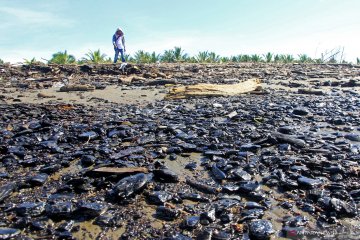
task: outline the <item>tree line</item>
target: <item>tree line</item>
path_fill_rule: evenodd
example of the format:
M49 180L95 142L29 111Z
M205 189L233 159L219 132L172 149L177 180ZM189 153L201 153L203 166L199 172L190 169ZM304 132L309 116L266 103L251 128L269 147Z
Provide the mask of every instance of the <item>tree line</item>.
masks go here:
M296 63L294 62L303 63L348 63L341 59L339 60L337 55L335 54L328 56L322 53L320 58L312 58L305 54L300 54L296 56L289 54L276 54L269 52L263 55L257 54L241 54L228 57L219 55L214 52L206 51L202 51L195 55L191 56L185 52L181 47L174 47L173 49L165 50L162 54L158 54L155 52L147 52L143 50L139 50L132 55L125 54L125 58L127 62L136 63L157 63L161 62L168 63L184 62L189 63L230 63L253 62L280 63ZM47 60L47 63L54 64L80 64L93 63L97 64L104 63L112 63L114 59L101 52L100 49L93 51L89 51L82 59L77 59L66 51L60 51L53 54L50 60ZM24 64L35 64L40 62L37 59L34 58L30 59L24 59ZM360 64L360 58L357 58L356 64ZM5 63L0 59L0 64Z

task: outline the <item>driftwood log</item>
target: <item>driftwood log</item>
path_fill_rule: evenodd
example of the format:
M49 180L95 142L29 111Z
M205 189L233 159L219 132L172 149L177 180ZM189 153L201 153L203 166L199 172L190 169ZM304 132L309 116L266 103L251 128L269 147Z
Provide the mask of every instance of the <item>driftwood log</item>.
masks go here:
M199 84L172 88L169 93L166 97L166 99L180 99L196 97L200 97L223 96L233 96L241 94L247 93L261 89L260 83L260 79L250 79L243 82L236 84Z
M73 85L68 85L61 87L59 91L62 92L79 91L91 91L95 90L95 86L89 85L90 84L82 85L77 84Z

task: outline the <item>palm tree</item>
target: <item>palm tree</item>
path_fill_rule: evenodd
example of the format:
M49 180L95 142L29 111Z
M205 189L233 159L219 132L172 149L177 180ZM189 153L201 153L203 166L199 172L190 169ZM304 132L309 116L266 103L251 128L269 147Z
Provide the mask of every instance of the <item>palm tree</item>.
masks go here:
M186 62L193 63L197 63L197 59L193 56L189 57L188 57L186 61Z
M276 54L274 57L274 62L277 63L281 61L281 59L280 55Z
M220 61L219 59L220 63L227 63L231 61L232 60L228 57L220 57Z
M136 63L149 63L151 58L151 57L149 53L142 50L138 50L134 55L134 59Z
M106 61L106 54L102 54L100 51L100 49L99 49L95 51L88 50L90 51L86 54L85 53L86 58L84 60L88 62L95 63L102 63Z
M152 54L151 52L150 58L150 62L152 63L156 63L160 61L161 57L161 55L160 54L156 54L155 50Z
M181 47L174 47L173 52L174 57L175 61L185 61L188 57L188 55L184 53L184 52Z
M30 59L24 59L24 63L27 65L32 65L38 63L39 63L39 60L38 62L34 56L33 58L29 60Z
M294 59L293 55L287 54L288 55L282 54L278 57L280 57L280 61L282 61L284 63L289 63L294 62L295 59Z
M208 51L201 51L203 52L199 52L195 57L196 61L200 63L204 63L208 61L209 55Z
M241 60L241 55L235 55L237 56L232 56L230 57L230 61L235 63L236 62L240 62Z
M254 54L251 56L251 61L254 62L258 62L262 61L262 59L260 55Z
M287 54L286 57L286 61L287 63L291 63L295 61L295 57L294 59L293 55Z
M241 62L250 62L251 61L251 57L249 55L245 54L246 55L241 55L240 63Z
M74 56L72 55L67 54L67 52L66 50L63 52L60 51L52 55L52 57L49 61L49 63L62 64L71 64L75 62L76 60Z
M312 59L305 54L299 54L298 56L299 58L299 62L304 63L308 63L312 62Z
M165 50L163 55L161 57L161 61L164 62L175 62L176 58L175 60L175 55L174 50L170 49L172 50Z
M134 64L135 60L130 54L125 54L124 57L126 62L133 62ZM110 62L112 62L111 58L110 57Z
M272 61L273 57L273 53L268 52L268 53L263 55L264 58L267 63L270 63Z
M207 62L215 63L220 61L220 56L218 55L214 52L210 52L209 54L208 52L208 57Z

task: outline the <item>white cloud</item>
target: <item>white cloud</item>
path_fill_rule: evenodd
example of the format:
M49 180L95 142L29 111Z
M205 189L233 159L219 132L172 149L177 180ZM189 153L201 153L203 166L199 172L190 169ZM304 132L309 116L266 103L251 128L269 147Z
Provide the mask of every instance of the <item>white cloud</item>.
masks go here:
M7 7L0 7L0 13L4 13L9 15L9 22L2 23L1 28L12 26L18 26L19 23L25 25L31 25L52 26L63 26L65 27L70 26L74 23L72 20L61 18L55 14L49 12L37 11L26 9L15 8Z

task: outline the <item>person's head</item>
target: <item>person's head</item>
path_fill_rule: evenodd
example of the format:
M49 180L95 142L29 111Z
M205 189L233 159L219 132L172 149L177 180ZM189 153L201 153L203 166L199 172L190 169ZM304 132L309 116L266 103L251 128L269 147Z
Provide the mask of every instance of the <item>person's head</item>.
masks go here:
M124 34L121 28L120 27L116 29L116 34L119 35L123 35Z

